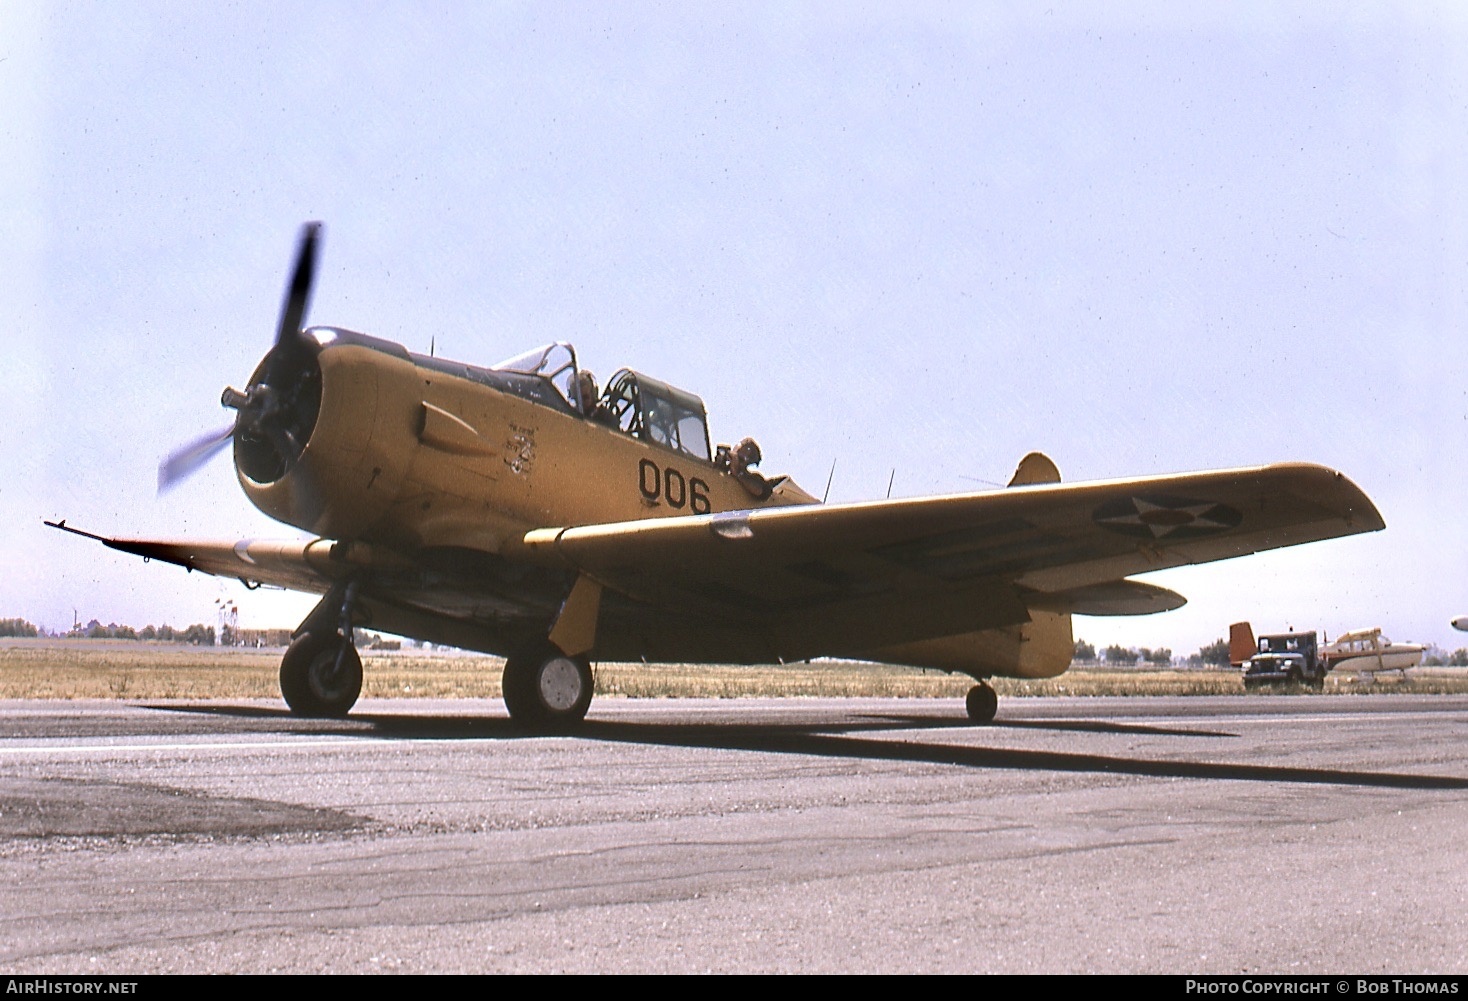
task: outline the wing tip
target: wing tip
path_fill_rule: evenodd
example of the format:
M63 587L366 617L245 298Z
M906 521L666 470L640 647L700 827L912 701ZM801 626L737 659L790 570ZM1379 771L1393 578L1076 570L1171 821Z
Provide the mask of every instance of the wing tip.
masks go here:
M1345 509L1344 518L1348 527L1362 533L1380 531L1387 527L1384 518L1372 500L1361 488L1342 472L1331 470Z
M1305 462L1274 463L1260 468L1261 472L1298 480L1300 488L1316 497L1322 505L1334 511L1344 522L1349 535L1383 530L1387 524L1375 504L1362 488L1341 471L1325 465Z

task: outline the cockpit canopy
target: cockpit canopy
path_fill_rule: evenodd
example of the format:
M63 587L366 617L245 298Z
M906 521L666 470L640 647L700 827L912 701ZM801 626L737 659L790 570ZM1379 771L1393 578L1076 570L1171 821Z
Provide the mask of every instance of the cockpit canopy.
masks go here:
M599 401L580 399L581 385L574 348L569 344L558 342L522 354L493 366L493 372L531 377L554 390L556 397L573 411L612 426L630 436L706 461L711 459L705 407L700 398L663 382L627 369L620 370L613 376Z
M623 368L613 376L599 406L609 414L608 420L628 435L707 461L711 458L704 405L699 397L647 376Z

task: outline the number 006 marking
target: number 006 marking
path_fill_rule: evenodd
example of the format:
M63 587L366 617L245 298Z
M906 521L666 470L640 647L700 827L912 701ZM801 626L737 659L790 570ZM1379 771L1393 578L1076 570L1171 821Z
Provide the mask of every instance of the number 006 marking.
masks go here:
M641 459L639 465L639 489L644 498L652 502L666 501L669 506L680 511L687 506L695 514L708 514L712 508L707 494L708 484L700 478L687 478L673 466L662 469L650 459Z

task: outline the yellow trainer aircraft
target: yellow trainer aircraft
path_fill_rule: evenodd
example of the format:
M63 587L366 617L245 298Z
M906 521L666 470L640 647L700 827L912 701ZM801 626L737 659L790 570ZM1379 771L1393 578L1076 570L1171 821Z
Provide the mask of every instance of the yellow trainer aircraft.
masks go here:
M397 344L334 327L304 326L319 239L319 223L303 229L274 344L241 391L227 387L221 403L236 412L230 425L177 452L160 468L160 486L168 486L231 442L239 483L259 510L317 537L310 541L188 542L105 537L49 522L122 551L210 574L324 595L296 631L281 665L281 691L293 713L310 716L344 716L359 697L363 670L352 639L360 626L504 656L503 693L511 717L535 731L566 729L583 719L593 694L592 660L761 664L844 657L962 673L976 679L966 707L976 722L992 721L998 702L989 677L1047 678L1063 674L1072 658L1071 615L1135 615L1180 607L1183 596L1127 576L1384 528L1370 499L1343 474L1316 465L1292 464L1064 485L1053 462L1037 452L1024 457L1008 488L981 493L826 505L784 477L765 478L751 469L758 447L711 450L701 399L630 369L617 373L598 396L569 344L552 344L488 368L413 354Z

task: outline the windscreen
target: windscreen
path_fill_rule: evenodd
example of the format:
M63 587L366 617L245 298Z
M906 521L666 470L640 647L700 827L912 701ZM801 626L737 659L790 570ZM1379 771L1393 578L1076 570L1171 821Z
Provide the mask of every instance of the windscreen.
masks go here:
M510 372L541 377L551 384L568 403L577 406L577 365L574 350L570 345L563 342L557 342L524 353L502 362L492 367L494 371Z

